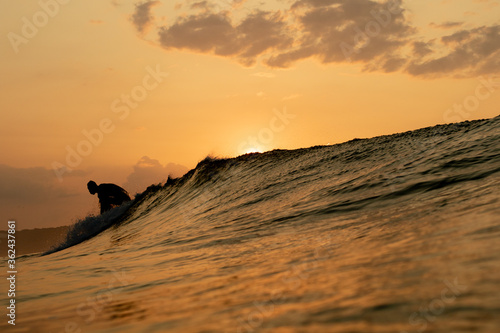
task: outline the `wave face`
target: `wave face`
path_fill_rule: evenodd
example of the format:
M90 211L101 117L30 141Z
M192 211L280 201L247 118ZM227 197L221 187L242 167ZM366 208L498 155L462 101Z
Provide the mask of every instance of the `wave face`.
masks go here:
M206 159L183 177L149 189L126 207L110 213L111 217L89 217L74 227L66 242L47 255L22 257L19 275L30 283L19 285L20 318L14 330L120 332L454 332L468 331L498 332L500 328L499 310L500 222L500 116L492 119L437 126L410 132L361 140L357 139L338 145L250 154L230 159Z

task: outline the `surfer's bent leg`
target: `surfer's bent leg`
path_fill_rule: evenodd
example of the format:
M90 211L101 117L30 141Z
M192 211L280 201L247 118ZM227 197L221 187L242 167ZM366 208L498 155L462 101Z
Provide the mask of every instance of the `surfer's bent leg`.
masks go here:
M112 205L110 203L106 202L101 202L101 214L102 214L107 211L111 209L112 207Z

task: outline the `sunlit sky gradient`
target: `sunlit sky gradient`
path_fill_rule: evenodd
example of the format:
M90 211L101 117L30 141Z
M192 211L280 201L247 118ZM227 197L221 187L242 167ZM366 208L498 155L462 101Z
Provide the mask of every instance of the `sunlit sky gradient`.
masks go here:
M22 1L9 0L0 2L0 49L1 115L0 206L3 220L15 218L21 228L67 225L91 212L97 212L97 198L87 193L85 185L88 180L117 183L133 193L144 190L147 185L164 180L169 173L180 174L208 155L229 157L255 150L289 149L343 142L353 138L395 133L448 122L494 117L499 114L500 91L481 90L487 97L471 110L461 114L447 110L473 96L481 82L491 76L500 82L500 1L483 0L423 1L395 1L392 7L400 10L387 21L378 22L373 14L387 11L388 3L365 0L235 1L72 1L60 5L56 0ZM88 141L83 132L97 130L104 119L108 131L85 151L87 155L69 165L67 151L88 148L82 141ZM147 93L125 116L123 96L130 93ZM372 32L368 40L354 40L359 31L365 31L366 26L381 28ZM40 3L50 4L53 14L45 24ZM341 44L354 47L348 61ZM151 70L163 72L160 82L151 77ZM39 26L35 33L24 26L35 21Z

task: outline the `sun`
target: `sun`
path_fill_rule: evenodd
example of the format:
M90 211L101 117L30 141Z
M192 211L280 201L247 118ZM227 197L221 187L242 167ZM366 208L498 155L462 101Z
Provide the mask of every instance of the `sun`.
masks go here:
M252 147L243 152L243 154L257 153L261 153L263 151L259 148Z

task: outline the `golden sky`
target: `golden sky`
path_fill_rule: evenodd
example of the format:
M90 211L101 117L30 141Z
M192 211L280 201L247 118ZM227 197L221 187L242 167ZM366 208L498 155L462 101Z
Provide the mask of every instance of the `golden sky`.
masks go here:
M134 193L164 179L168 173L181 174L209 154L216 156L235 156L251 151L263 151L279 148L289 149L344 142L353 138L395 133L442 123L493 117L499 114L500 90L500 0L390 1L353 0L245 1L86 1L66 0L0 1L0 81L1 85L0 162L2 220L16 217L21 227L28 228L72 224L74 219L96 211L97 199L86 192L85 184L90 179L100 182L114 182Z

